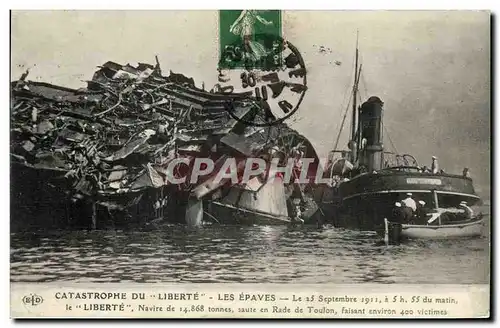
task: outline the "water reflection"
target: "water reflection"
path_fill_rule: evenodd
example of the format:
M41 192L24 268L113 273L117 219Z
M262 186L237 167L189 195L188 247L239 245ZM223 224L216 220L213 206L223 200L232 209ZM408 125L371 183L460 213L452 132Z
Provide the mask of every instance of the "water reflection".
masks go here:
M160 231L83 231L63 232L17 233L11 234L11 281L26 281L127 282L218 282L365 283L484 283L488 281L489 253L488 238L455 241L427 242L412 242L404 245L387 247L380 245L378 236L370 232L357 232L332 228L316 229L312 227L260 226L251 227L231 226L190 229L180 226L172 226Z

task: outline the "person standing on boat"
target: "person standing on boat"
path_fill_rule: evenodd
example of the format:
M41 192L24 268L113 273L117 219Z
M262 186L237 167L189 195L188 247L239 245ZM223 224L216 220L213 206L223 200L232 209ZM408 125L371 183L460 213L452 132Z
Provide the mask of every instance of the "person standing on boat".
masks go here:
M438 163L437 158L436 156L432 156L432 160L431 169L432 174L437 174L439 171L439 167Z
M402 204L399 202L395 202L394 207L391 214L390 223L386 228L387 229L390 236L389 238L397 242L395 243L399 243L400 237L402 230L402 225L404 222L404 215L402 209Z
M403 201L402 199L402 204L409 208L414 212L416 211L417 207L415 200L413 200L412 195L412 193L407 193L407 199L406 197Z
M417 223L422 224L426 224L427 222L427 215L429 212L427 208L425 206L425 201L421 200L418 201L418 206L416 211L416 215Z
M465 216L466 220L471 220L473 218L473 214L474 214L472 209L468 206L466 201L462 201L459 205L460 208L464 209L465 213Z
M295 209L295 216L293 220L293 223L304 223L304 220L302 218L302 210L300 204L296 204Z
M402 224L405 224L409 222L412 218L412 214L411 209L405 206L400 202L395 202L395 206L392 212L392 215L391 222Z
M402 206L403 205L399 202L395 202L394 206L395 206L392 211L391 219L390 221L394 223L404 223L404 216Z
M414 215L415 211L414 212L411 208L404 204L402 204L402 222L400 223L407 224L411 223L414 219Z

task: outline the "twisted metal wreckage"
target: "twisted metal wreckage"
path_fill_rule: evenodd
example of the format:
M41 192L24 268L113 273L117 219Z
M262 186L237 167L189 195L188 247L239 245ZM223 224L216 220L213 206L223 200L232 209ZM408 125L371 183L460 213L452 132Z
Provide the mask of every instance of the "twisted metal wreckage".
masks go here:
M236 118L242 118L246 121L265 122L256 112L260 109L247 93L235 93L215 88L209 92L195 87L193 79L171 72L169 76L163 76L159 65L140 64L136 67L107 62L95 74L85 89L71 89L40 82L26 81L28 71L17 81L12 82L11 119L11 223L13 227L42 226L82 226L95 228L136 224L167 222L199 224L203 220L221 223L284 223L293 221L297 208L303 220L312 220L318 216L316 190L312 184L280 183L266 183L262 177L255 177L247 183L231 183L228 178L216 183L212 174L195 183L172 184L168 182L167 175L184 176L189 168L178 166L174 172L168 172L166 165L175 158L185 157L191 164L196 157L212 158L216 167L227 157L242 159L249 157L262 157L268 162L277 156L284 162L290 157L301 156L319 159L308 140L284 124L263 127L249 126ZM242 169L242 161L238 161L238 171ZM228 111L228 102L233 110Z

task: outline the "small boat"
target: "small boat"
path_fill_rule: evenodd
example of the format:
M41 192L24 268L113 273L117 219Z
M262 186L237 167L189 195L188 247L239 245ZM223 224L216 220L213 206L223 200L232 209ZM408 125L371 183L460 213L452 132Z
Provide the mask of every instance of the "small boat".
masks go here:
M386 245L391 244L397 244L406 239L416 239L435 240L467 238L481 236L483 231L484 223L484 218L481 212L480 214L468 220L444 223L446 224L402 224L389 221L386 217L384 220L384 241Z

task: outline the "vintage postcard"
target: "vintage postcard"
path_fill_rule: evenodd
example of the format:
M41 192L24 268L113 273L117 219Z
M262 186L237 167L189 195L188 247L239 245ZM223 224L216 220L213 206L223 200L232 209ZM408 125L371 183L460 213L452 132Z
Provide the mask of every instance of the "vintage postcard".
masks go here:
M10 141L10 273L12 318L490 318L490 216L491 14L487 11L315 11L247 10L166 11L18 10L11 12Z

